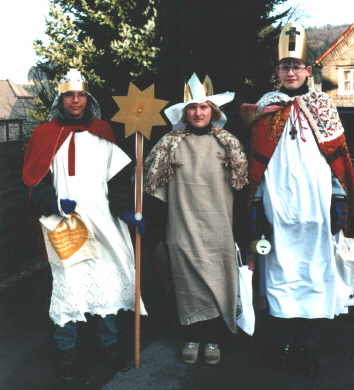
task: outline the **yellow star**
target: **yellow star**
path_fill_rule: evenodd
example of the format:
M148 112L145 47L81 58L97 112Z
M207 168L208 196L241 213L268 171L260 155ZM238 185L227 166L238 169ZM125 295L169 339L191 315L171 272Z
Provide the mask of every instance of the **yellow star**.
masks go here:
M166 124L160 113L161 109L168 104L168 101L154 98L154 84L151 85L143 91L138 88L132 83L129 83L128 96L114 96L112 97L120 109L112 118L112 121L123 123L125 124L125 138L137 132L142 133L146 138L150 139L152 126Z

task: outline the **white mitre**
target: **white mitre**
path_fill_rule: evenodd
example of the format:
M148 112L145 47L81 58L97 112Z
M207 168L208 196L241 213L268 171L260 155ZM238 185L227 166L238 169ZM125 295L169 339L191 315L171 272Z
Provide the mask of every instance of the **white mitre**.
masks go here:
M219 119L212 121L212 125L216 127L223 128L223 127L227 120L226 115L218 108L221 106L233 100L235 95L235 92L226 92L218 94L212 94L212 88L211 81L207 76L203 84L202 84L196 74L197 73L193 73L185 87L184 102L173 105L164 110L165 115L171 123L174 130L177 129L182 130L186 128L186 123L182 121L184 108L190 104L195 103L202 103L209 101L216 105L221 114Z

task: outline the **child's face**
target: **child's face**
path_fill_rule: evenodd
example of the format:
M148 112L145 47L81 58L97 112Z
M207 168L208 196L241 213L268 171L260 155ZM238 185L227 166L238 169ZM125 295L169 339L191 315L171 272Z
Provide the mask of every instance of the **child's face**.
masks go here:
M311 66L306 66L303 62L299 60L298 61L287 61L281 62L277 67L277 75L281 85L287 89L294 90L300 88L305 82L308 77L312 75L312 70Z

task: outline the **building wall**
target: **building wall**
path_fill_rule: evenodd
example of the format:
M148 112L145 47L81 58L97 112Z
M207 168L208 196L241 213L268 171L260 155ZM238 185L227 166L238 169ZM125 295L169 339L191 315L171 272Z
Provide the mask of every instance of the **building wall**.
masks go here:
M33 128L37 123L32 122L27 111L33 108L33 98L20 86L12 83L8 80L0 80L0 204L0 291L37 270L44 264L46 264L38 222L38 216L35 216L29 200L29 192L22 180L22 168L25 144L31 133Z
M322 67L321 71L322 77L322 89L332 97L337 107L354 107L354 31L344 37L346 38L326 56L322 61ZM352 90L350 94L342 92L343 82L343 69L351 69L353 81L352 84Z
M322 75L322 89L332 97L337 107L354 107L354 93L351 95L341 95L338 90L338 86L339 82L338 77L338 69L343 68L350 67L354 67L354 46L351 46L338 56L338 53L333 53L333 55L329 55L324 62L321 73Z
M15 141L27 141L31 135L33 130L39 123L31 121L25 120L0 120L0 143L4 142Z

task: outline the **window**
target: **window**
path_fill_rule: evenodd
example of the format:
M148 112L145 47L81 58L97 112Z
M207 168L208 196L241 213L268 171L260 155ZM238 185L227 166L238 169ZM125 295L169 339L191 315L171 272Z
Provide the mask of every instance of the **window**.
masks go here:
M354 95L354 68L342 68L338 69L338 94L341 95Z
M20 139L20 124L17 122L9 122L8 127L8 140L11 141L15 141Z
M7 140L7 135L6 122L1 121L0 124L0 142L6 142Z
M18 120L1 120L0 123L0 142L17 141L22 139L23 137L22 123Z

